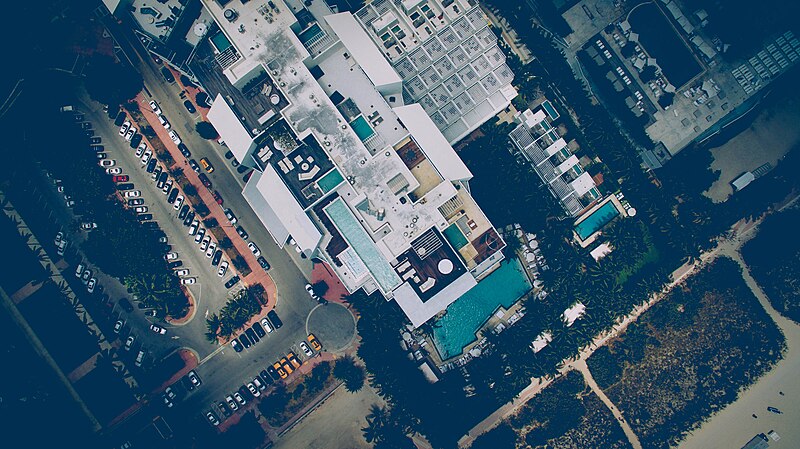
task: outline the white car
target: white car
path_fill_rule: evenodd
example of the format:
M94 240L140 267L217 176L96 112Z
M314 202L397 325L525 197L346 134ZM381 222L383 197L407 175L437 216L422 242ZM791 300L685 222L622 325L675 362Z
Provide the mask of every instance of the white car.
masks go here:
M174 252L169 252L164 256L166 261L177 260L178 258L178 253L173 251Z
M142 156L144 152L144 148L137 148L135 154L137 158Z
M271 324L267 318L263 318L261 321L261 323L263 327L266 331L267 333L271 333L273 330L273 328Z
M256 388L252 382L251 382L247 384L247 387L248 389L254 397L258 397L261 395L260 391Z
M149 328L150 328L150 330L157 334L163 335L166 333L166 329L162 327L158 326L154 324L151 324Z
M148 209L148 207L146 206L138 206L134 208L134 211L139 214L147 213Z
M184 196L179 194L176 198L174 202L173 201L173 206L174 210L178 210L180 209L182 205L184 200Z
M196 244L200 244L205 236L206 232L204 228L200 227L198 230L194 240Z
M210 242L210 236L205 236L202 240L200 244L200 249L201 251L205 251L209 246Z
M305 342L300 342L299 346L305 355L309 357L313 356L313 352Z
M198 231L199 226L199 222L198 220L194 220L190 225L188 232L189 235L195 235Z
M260 250L253 242L249 242L248 245L248 247L251 251L255 257L259 257L261 254Z
M208 247L208 248L205 253L207 258L212 258L217 248L217 244L215 242L211 242Z
M307 283L306 285L305 283L305 289L311 297L312 299L317 300L318 300L318 297L313 290L313 289L312 285Z
M127 198L137 198L141 196L141 192L138 190L130 190L124 192L124 197Z
M116 164L115 160L111 159L104 159L99 161L99 165L102 167L111 167L115 165Z
M151 108L155 113L159 115L163 113L162 112L156 101L152 100L149 103L149 104Z
M192 277L188 278L184 278L180 279L181 284L185 285L189 285L197 283L196 282L196 278Z
M106 173L110 175L118 175L122 173L122 169L118 167L113 167L115 168L108 168L106 169Z
M114 331L114 333L119 334L124 324L125 323L121 320L117 320L115 324L113 329Z
M175 271L175 274L180 277L187 276L188 276L190 272L189 269L181 269Z
M230 264L226 261L222 261L220 264L217 275L223 278L227 272L229 265Z
M84 271L86 267L81 263L79 263L76 268L75 275L78 278L80 278Z
M85 222L80 225L81 229L86 230L90 230L95 229L97 228L97 224L93 222Z
M135 360L135 366L137 367L141 367L145 353L143 350L140 350L137 355L136 359Z
M130 350L132 347L135 340L135 337L132 335L130 335L127 339L124 346L126 351L130 351Z
M126 120L122 125L119 130L119 135L124 137L127 133L129 130L131 125L130 121Z
M171 178L167 180L162 189L162 192L166 195L169 193L172 188L173 184L173 180Z
M172 127L171 126L167 119L166 119L164 115L159 115L158 117L159 121L164 128L166 129L170 129Z
M95 289L97 282L96 278L92 277L93 278L90 278L87 284L87 289L88 293L93 293Z
M170 130L169 132L169 136L171 139L176 145L182 143L182 142L177 133L174 132L176 131Z
M152 150L148 149L147 149L141 157L141 163L142 165L146 165L148 163L152 156Z
M137 149L142 149L143 151L147 149L147 144L145 142L141 142L137 147Z
M135 128L131 127L130 127L126 133L124 137L126 141L131 141L132 137L136 134L137 130Z

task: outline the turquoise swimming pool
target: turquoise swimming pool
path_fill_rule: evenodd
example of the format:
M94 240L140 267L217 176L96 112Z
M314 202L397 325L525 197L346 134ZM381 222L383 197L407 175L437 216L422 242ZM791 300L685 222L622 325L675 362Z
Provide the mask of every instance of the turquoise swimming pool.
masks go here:
M595 232L600 229L616 217L620 213L611 200L609 201L594 212L584 220L575 226L575 230L581 240L584 240Z
M369 138L374 134L374 131L367 121L363 116L359 116L350 123L354 131L362 142L366 141Z
M344 180L342 176L337 169L334 168L333 170L318 180L317 183L320 189L325 193L329 192L335 188Z
M227 38L222 31L217 32L217 33L210 37L210 39L219 52L222 52L228 49L231 45L230 41Z
M508 308L531 289L531 285L518 259L503 262L501 266L453 303L448 307L445 316L438 321L434 331L434 338L435 344L443 360L459 355L465 347L477 339L475 333L495 311L500 306Z

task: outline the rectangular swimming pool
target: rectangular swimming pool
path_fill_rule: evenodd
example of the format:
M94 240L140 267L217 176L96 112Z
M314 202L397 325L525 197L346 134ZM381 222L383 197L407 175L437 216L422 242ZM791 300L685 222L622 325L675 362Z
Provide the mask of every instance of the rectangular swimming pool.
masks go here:
M359 116L350 123L354 131L361 141L364 142L374 134L374 131L367 121L363 116Z
M402 281L386 259L381 254L370 237L341 198L337 199L323 209L330 218L350 246L361 259L384 292L388 292L400 285Z
M585 219L575 226L575 230L581 240L584 240L611 221L620 213L612 201L609 201L594 212Z
M324 193L328 193L339 185L343 180L342 176L338 170L334 168L333 170L318 180L317 183L319 187Z
M493 272L449 306L446 313L436 324L434 328L434 342L443 360L460 355L464 347L476 340L476 332L500 305L507 309L531 289L531 285L518 259L514 258L505 262Z
M217 33L210 37L210 40L220 53L228 49L232 45L222 31L217 32Z

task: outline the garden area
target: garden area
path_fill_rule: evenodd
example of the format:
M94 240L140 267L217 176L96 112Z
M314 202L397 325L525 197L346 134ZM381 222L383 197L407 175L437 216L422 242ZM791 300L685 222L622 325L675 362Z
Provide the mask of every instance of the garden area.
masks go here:
M330 362L324 361L316 365L308 375L304 376L302 382L297 382L288 386L282 382L278 382L270 394L262 399L258 405L258 409L272 427L277 428L285 424L296 414L309 404L317 395L330 388L337 382L332 373L333 367Z
M239 290L233 294L220 311L209 316L206 320L207 329L206 337L209 342L216 343L220 341L226 342L233 335L239 331L255 316L261 313L262 308L267 304L267 295L264 288L261 284L256 284L247 288Z
M587 362L598 384L623 413L644 447L667 448L675 445L690 431L737 398L740 391L754 382L782 358L786 343L781 333L743 281L739 268L731 259L720 258L689 279L630 326L620 338L599 350Z
M774 308L784 316L792 320L796 323L800 323L800 259L800 241L794 235L800 224L800 209L794 207L767 217L760 225L757 236L745 244L741 251L743 257L749 268L752 275L764 291Z
M556 381L526 403L520 410L497 427L476 439L470 449L542 448L555 449L625 449L632 448L622 429L610 411L585 383L581 374L575 371L569 371L566 375Z

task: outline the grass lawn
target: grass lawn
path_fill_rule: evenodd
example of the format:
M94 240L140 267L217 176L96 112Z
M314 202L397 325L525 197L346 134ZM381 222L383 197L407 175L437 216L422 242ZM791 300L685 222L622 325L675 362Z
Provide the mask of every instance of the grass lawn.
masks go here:
M744 283L738 265L723 257L700 271L630 326L622 337L588 359L588 363L598 384L625 415L644 447L665 449L678 443L688 431L694 429L711 415L736 399L740 391L751 384L780 359L785 348L783 335Z

